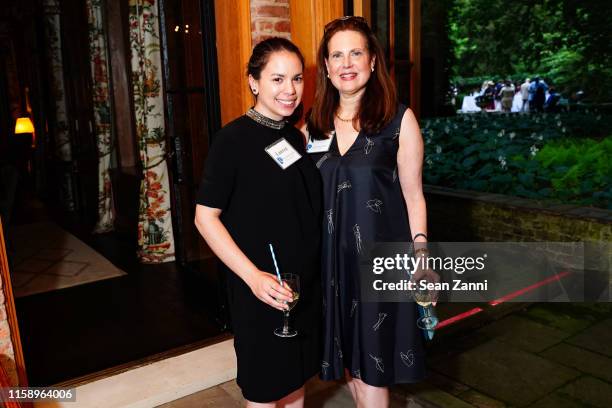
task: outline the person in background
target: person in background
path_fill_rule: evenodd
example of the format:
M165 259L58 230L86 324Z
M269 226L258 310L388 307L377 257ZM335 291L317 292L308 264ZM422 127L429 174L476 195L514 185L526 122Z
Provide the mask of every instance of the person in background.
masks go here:
M492 80L487 83L487 87L484 92L484 96L486 101L487 101L487 106L486 104L485 109L493 111L494 109L495 111L495 95L496 89L495 84Z
M502 112L510 112L512 108L512 105L515 93L515 89L510 80L506 80L504 85L500 91Z
M532 97L530 105L530 110L537 112L542 112L543 108L546 98L546 93L548 89L548 85L544 81L538 77L535 77L534 82L531 83L529 90Z
M555 87L551 85L549 89L549 95L544 105L544 110L547 112L558 112L559 110L559 102L561 98L561 94L557 92Z
M495 100L500 103L501 103L501 97L502 99L501 93L501 89L504 87L505 83L506 82L500 79L495 84Z
M529 104L530 94L529 90L530 84L530 78L526 78L524 83L522 83L520 87L520 91L522 99L523 104L522 105L521 112L528 112L529 110Z

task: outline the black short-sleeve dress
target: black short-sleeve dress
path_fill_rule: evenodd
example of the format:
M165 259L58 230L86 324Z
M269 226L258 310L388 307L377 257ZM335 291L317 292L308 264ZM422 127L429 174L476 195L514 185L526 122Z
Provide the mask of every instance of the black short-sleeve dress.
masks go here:
M422 380L425 373L425 355L420 331L415 324L418 316L415 303L366 302L361 300L360 291L359 256L363 245L368 242L411 242L411 235L406 208L397 172L397 158L401 122L406 108L400 105L392 122L374 136L360 132L354 143L344 155L340 155L336 140L332 141L330 149L327 153L315 155L316 164L322 175L324 195L324 208L322 252L322 273L324 305L324 339L321 375L324 380L342 379L347 368L352 376L374 386L386 386L396 383L410 383Z
M281 129L270 128L245 115L230 123L217 133L208 156L196 203L209 207L222 209L221 220L239 247L258 268L271 273L275 271L268 244L273 244L281 273L294 273L300 275L301 287L300 299L291 313L291 321L300 334L293 338L281 338L274 335L273 330L282 325L282 313L257 299L245 282L223 265L228 277L228 296L234 334L234 343L238 364L237 382L247 400L258 402L275 401L301 387L307 379L319 372L321 342L320 227L322 200L320 174L306 153L301 133L290 124ZM284 170L266 153L265 148L283 137L303 156L299 160Z

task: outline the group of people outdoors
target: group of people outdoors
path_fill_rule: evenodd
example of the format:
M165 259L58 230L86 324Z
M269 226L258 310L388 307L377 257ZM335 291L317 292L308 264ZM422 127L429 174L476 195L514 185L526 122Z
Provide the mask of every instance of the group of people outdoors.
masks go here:
M482 111L521 112L556 112L560 109L561 103L561 96L556 90L554 86L549 86L544 79L537 76L532 79L526 78L523 83L518 82L514 83L510 80L500 80L496 82L490 80L484 81L480 89L476 89L469 95L465 96L462 105L461 113Z
M294 43L282 38L265 39L254 47L247 69L249 85L256 104L217 133L208 155L197 198L195 225L221 262L227 277L227 291L238 369L237 382L249 407L303 407L305 382L318 373L323 380L346 379L357 407L388 407L390 384L422 381L425 374L424 334L415 326L419 310L414 302L367 302L361 300L359 258L365 242L410 242L420 256L426 256L427 229L426 206L422 186L423 140L413 111L400 104L386 65L384 51L364 18L342 17L327 24L318 50L316 84L303 82L304 58ZM314 100L301 131L294 126L302 115L301 100L305 87L316 87ZM291 319L298 333L295 337L274 334L285 312L292 307ZM299 275L300 290L280 279L280 272Z

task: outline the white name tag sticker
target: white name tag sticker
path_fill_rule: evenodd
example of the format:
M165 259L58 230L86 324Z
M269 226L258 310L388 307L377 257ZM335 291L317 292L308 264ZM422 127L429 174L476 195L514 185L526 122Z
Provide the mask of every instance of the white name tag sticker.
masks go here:
M328 139L318 140L314 140L310 139L306 147L307 153L320 153L329 151L333 137L329 137Z
M302 157L285 138L282 138L265 148L265 150L272 158L283 170L287 168L297 161Z

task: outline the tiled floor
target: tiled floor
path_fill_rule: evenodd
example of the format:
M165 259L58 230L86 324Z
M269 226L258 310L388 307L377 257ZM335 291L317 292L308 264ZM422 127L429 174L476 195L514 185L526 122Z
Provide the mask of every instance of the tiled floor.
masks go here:
M21 297L34 294L41 293L115 277L127 275L90 247L52 221L20 225L13 227L8 231L7 236L11 243L12 252L11 278L15 297Z

